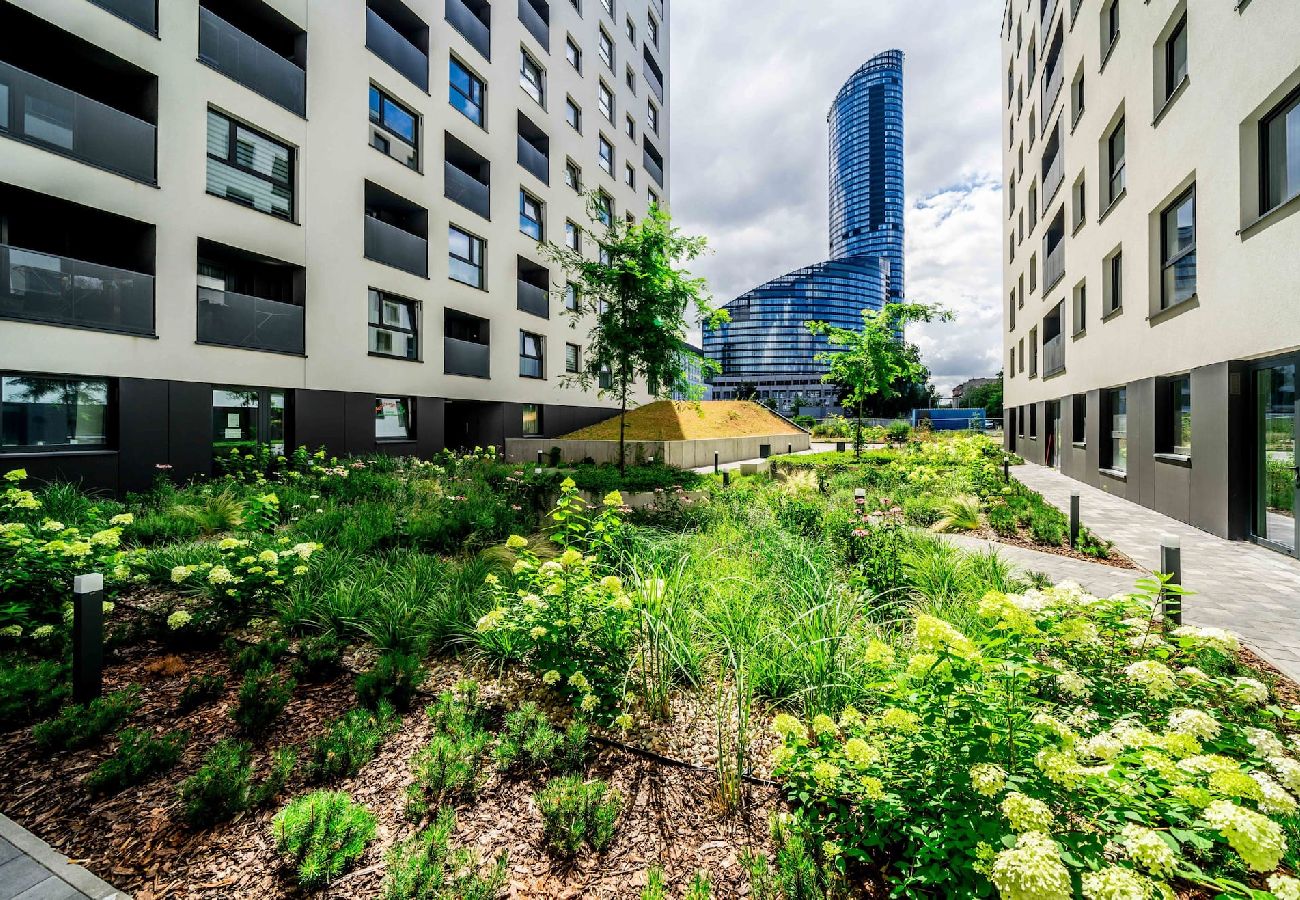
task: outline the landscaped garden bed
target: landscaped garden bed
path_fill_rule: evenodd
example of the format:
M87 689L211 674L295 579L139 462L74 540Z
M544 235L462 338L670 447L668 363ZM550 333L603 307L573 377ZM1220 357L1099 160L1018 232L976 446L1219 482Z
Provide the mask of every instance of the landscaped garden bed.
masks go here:
M709 501L685 503L671 470L616 482L609 470L565 474L503 463L490 451L432 461L243 456L227 461L228 476L199 485L168 485L121 503L9 477L0 502L0 754L0 810L138 898L326 895L359 898L544 897L693 898L985 897L1106 900L1171 896L1295 899L1300 768L1296 695L1216 629L1165 628L1148 581L1130 597L1095 599L1075 586L1034 586L992 553L965 554L915 523L916 510L953 487L978 495L980 520L1006 498L997 448L967 436L811 470L692 483ZM69 576L103 570L111 599L105 698L85 708L66 706ZM661 487L664 502L632 513L619 490ZM581 501L581 488L608 488L597 506Z

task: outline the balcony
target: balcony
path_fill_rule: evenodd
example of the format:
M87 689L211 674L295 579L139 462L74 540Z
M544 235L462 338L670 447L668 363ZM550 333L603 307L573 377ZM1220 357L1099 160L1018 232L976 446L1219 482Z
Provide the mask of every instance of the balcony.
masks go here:
M1064 175L1063 154L1059 149L1048 164L1043 175L1042 210L1044 214L1062 185Z
M1046 75L1042 108L1044 116L1044 121L1047 121L1063 86L1064 68L1059 58L1054 67L1050 68Z
M449 337L444 337L444 374L459 375L469 377L490 378L490 345Z
M484 58L490 60L490 28L464 0L445 0L446 6L445 18ZM490 8L483 5L485 11Z
M12 138L145 183L156 184L156 129L153 124L37 76L4 62L0 62L0 131Z
M444 196L449 199L486 219L490 219L490 186L462 169L448 159L444 164L445 181Z
M548 12L544 14L547 4L541 0L518 0L518 17L528 31L547 52L550 50ZM534 2L540 2L543 9L539 10Z
M664 187L664 174L663 169L659 161L655 159L648 147L643 147L643 165L652 178L661 188Z
M306 116L306 77L304 69L205 8L199 7L199 60L260 95L300 116Z
M549 156L521 133L518 137L518 163L526 170L532 174L545 184L549 184Z
M1051 249L1045 254L1043 269L1043 291L1045 296L1065 275L1065 241L1062 239Z
M652 91L661 105L665 102L665 91L662 78L658 70L649 59L648 54L643 64L643 74Z
M429 60L426 53L372 9L366 8L366 46L373 52L423 91L429 92Z
M422 277L428 277L428 243L425 238L383 221L367 213L364 228L364 254L366 258Z
M1057 336L1044 342L1043 349L1043 377L1049 377L1065 370L1065 343L1063 335L1059 334Z
M157 0L91 0L91 2L150 34L157 35Z
M1039 33L1045 35L1054 15L1058 5L1058 0L1041 0L1041 7L1040 28Z
M209 288L199 287L198 292L198 310L197 339L199 343L299 355L304 354L304 308L294 304Z
M148 275L60 256L0 245L0 318L150 336L154 334L154 278Z

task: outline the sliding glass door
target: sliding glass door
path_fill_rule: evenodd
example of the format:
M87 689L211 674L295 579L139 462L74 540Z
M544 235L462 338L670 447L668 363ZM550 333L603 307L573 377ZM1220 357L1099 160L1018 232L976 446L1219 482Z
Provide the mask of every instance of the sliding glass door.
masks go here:
M1253 389L1255 437L1254 444L1254 536L1259 543L1293 556L1300 556L1297 544L1296 514L1297 500L1300 495L1300 472L1297 468L1296 443L1298 414L1297 391L1297 361L1292 359L1284 362L1272 361L1257 368L1253 374Z

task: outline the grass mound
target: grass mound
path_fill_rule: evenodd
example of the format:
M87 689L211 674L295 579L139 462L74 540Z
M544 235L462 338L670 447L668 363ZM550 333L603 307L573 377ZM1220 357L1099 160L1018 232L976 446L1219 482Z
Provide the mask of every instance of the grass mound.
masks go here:
M657 401L627 412L626 440L636 441L689 440L799 433L791 424L760 405L749 401L707 401L698 403L682 401ZM619 440L619 417L615 417L564 436L563 440Z

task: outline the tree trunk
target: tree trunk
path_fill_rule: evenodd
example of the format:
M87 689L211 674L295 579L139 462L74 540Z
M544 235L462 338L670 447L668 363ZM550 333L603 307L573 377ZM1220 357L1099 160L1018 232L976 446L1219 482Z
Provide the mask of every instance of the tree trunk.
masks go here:
M628 389L626 376L622 380L620 393L621 397L619 443L619 468L620 476L625 475L626 466L625 439Z
M863 443L862 416L863 403L860 399L856 406L856 425L854 445L855 455L855 459L860 459Z

